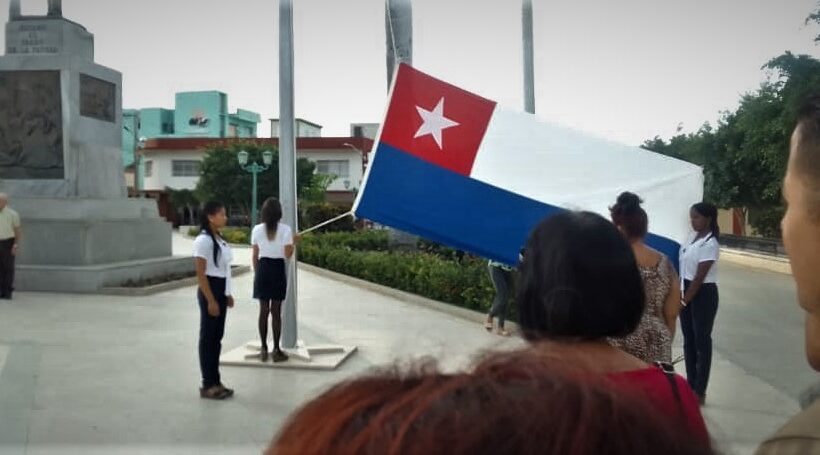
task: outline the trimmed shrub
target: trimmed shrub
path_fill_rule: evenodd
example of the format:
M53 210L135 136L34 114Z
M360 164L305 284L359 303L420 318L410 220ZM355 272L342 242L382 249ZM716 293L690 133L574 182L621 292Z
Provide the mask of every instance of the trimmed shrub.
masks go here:
M454 252L441 250L436 254L425 252L402 252L388 251L386 231L371 230L353 233L310 234L305 236L299 246L299 259L306 263L347 275L440 301L483 312L488 311L494 297L494 291L490 281L485 260L467 255L456 261ZM511 320L515 316L511 310Z

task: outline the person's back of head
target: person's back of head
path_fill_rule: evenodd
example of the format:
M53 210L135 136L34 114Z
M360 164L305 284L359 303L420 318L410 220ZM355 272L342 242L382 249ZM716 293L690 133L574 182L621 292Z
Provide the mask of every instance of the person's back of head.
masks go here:
M609 337L623 337L634 331L643 314L645 302L644 288L633 251L616 227L599 215L588 212L563 212L549 217L540 223L532 233L526 248L527 255L520 269L520 282L518 294L519 320L525 335L529 340L546 339L571 339L594 340Z
M806 351L809 363L820 372L820 282L817 278L817 274L820 269L820 96L815 96L807 101L798 113L798 122L791 139L791 147L788 168L783 187L784 197L787 203L787 210L782 223L784 245L789 255L794 278L796 282L800 304L807 313L806 332Z
M631 395L619 394L593 377L579 377L579 372L564 370L523 351L497 355L482 362L473 372L450 375L441 374L428 366L408 375L394 371L374 374L337 385L293 414L270 445L267 454L426 454L437 453L460 454L606 454L617 455L666 454L710 454L712 450L701 445L665 417L659 417L652 407Z
M646 211L640 206L643 202L638 195L630 192L623 192L618 197L614 205L610 209L611 220L628 239L632 240L644 238L647 234L648 230L648 217Z

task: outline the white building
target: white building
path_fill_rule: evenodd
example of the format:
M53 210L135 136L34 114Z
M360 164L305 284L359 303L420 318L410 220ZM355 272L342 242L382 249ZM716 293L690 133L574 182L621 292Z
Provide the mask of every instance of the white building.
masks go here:
M144 165L143 193L160 193L169 188L177 190L184 189L195 189L199 179L201 163L208 147L221 144L230 144L237 141L248 142L249 139L165 138L147 140L140 152ZM363 137L298 137L297 142L297 157L308 159L316 164L316 172L337 176L328 188L326 201L336 203L352 203L356 192L361 185L369 153L373 145L373 140ZM250 141L259 145L278 149L278 137L268 139L251 139Z
M371 139L375 139L378 133L379 127L380 129L380 124L376 123L353 123L350 127L350 135L353 137L365 137Z
M295 137L321 137L322 126L297 117L295 120ZM270 119L271 125L271 137L276 138L280 137L280 125L279 119Z

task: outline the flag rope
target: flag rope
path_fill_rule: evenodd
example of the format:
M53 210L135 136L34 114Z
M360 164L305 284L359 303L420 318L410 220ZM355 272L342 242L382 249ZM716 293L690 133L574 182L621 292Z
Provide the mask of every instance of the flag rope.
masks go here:
M302 235L306 234L333 223L345 218L354 214L350 211L331 219L318 224L309 228L298 233L298 235Z

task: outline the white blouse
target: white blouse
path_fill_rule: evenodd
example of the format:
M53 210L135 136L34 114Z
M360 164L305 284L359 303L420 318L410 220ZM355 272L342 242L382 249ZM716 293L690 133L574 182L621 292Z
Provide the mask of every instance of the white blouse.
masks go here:
M268 239L266 224L260 224L254 227L251 234L251 244L259 248L259 258L285 259L285 247L293 244L293 237L291 227L279 222L276 234L273 240Z
M697 233L692 233L680 250L680 265L681 279L691 281L695 278L700 263L710 261L716 262L709 268L703 283L717 283L717 263L720 253L720 246L716 238L710 234L702 238L695 240Z
M232 296L232 288L231 265L233 258L232 250L227 242L216 235L216 239L219 244L220 250L218 258L218 264L214 263L213 259L214 243L210 235L203 232L196 237L193 247L193 256L205 259L207 263L206 272L207 276L226 278L225 296Z

